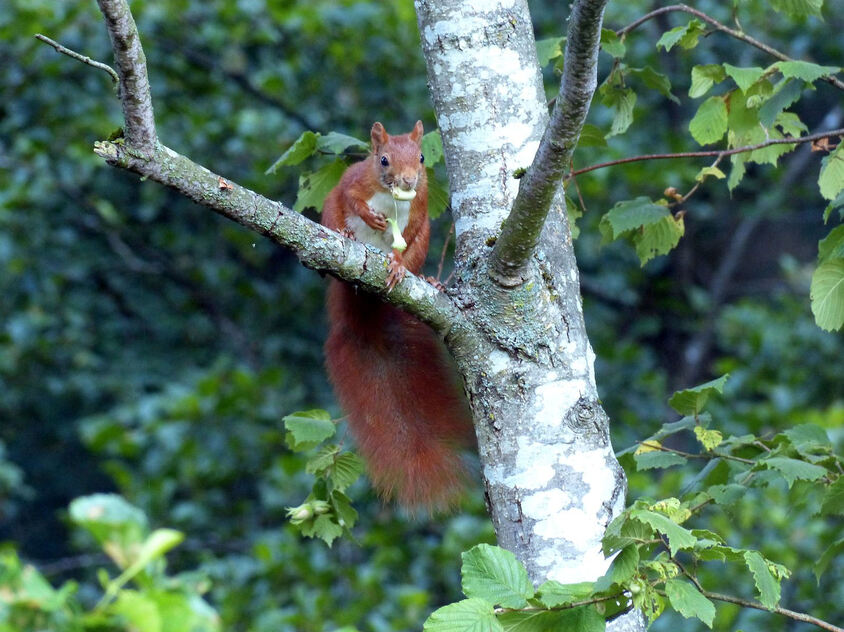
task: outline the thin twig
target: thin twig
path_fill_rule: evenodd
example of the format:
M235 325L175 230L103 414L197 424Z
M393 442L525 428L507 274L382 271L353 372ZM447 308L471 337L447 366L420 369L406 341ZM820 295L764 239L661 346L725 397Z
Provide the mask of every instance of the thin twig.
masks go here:
M689 191L678 200L677 199L676 205L679 206L687 202L690 197L703 185L704 179L700 178L696 183ZM718 165L724 157L724 156L719 155L715 160L709 167L711 169L717 168Z
M714 28L735 38L745 42L782 61L795 61L780 51L748 35L742 31L731 28L716 20L703 12L683 4L678 4L662 7L650 12L620 30L616 31L616 35L621 38L645 22L659 15L671 12L684 12L695 16L714 27ZM844 91L844 82L832 76L821 78L839 89Z
M676 454L688 458L695 459L693 458L712 460L718 458L722 458L727 460L731 460L754 466L756 462L750 459L714 452L710 454L695 454L663 446L651 441L646 440L637 442L643 446L652 449Z
M41 34L36 34L35 38L53 47L59 53L66 55L83 63L102 70L109 74L115 89L119 87L120 80L116 71L107 64L93 60L89 57L69 49L48 37Z
M731 603L745 607L776 613L798 621L809 623L830 632L844 632L844 628L839 627L833 624L804 613L798 612L777 606L770 609L758 602L743 599L729 595L703 590L701 594L710 599Z
M779 139L770 139L761 143L725 150L710 150L702 151L641 155L600 163L572 171L566 175L566 179L599 169L617 165L649 160L659 160L685 158L716 157L720 159L733 155L752 151L779 144L801 144L835 136L844 136L844 127L826 132L822 132L798 138L790 137Z
M670 554L670 550L663 537L663 544L669 551L670 558L678 567L681 571L693 584L701 594L710 599L718 600L736 604L744 607L757 609L775 613L800 621L813 624L823 629L833 632L844 632L844 629L838 627L830 623L807 614L794 611L776 606L770 609L760 603L728 595L718 593L710 592L704 589L697 578L684 567L683 565L674 555Z
M545 608L530 606L523 608L507 608L499 607L494 609L496 615L514 612L536 612L559 611L571 609L618 599L629 599L623 591L612 595L593 598L566 604L549 608Z

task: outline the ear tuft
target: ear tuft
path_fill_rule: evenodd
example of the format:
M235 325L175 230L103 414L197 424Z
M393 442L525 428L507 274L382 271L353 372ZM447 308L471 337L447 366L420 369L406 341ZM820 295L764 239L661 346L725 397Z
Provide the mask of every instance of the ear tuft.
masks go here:
M379 153L381 148L389 141L389 137L383 125L379 122L375 122L372 127L371 132L371 137L373 152L375 153Z
M422 121L418 120L415 125L413 130L410 133L410 139L417 143L421 145L421 141L424 131Z

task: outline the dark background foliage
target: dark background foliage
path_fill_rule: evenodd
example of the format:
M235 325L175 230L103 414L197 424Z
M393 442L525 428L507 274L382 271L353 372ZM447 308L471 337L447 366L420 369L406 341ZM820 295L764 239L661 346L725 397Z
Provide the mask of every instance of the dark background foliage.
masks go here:
M372 631L418 629L430 610L457 597L459 552L494 538L477 491L456 516L414 519L378 502L360 482L351 491L362 517L354 541L333 546L303 540L285 523L284 508L299 503L309 489L301 458L285 449L280 418L297 408L335 407L321 367L323 280L274 245L155 185L101 165L90 146L120 125L120 111L106 75L61 56L31 37L40 31L95 59L110 61L109 45L95 3L9 0L0 13L0 391L0 540L11 541L53 581L80 578L84 597L89 567L105 562L78 555L86 543L66 526L65 510L71 498L97 491L118 491L149 514L153 524L177 527L189 536L172 561L205 572L214 582L210 597L228 630L328 630L348 624ZM779 168L755 167L731 198L723 183L709 181L687 205L686 236L675 251L640 268L633 250L621 243L601 248L596 222L615 202L641 195L659 196L668 185L688 191L701 164L693 161L646 162L592 172L576 179L586 207L577 244L587 321L597 360L599 389L614 423L615 446L625 447L673 418L665 402L670 393L728 371L731 376L714 422L729 433L764 433L807 421L826 427L840 446L844 416L840 335L819 331L809 313L808 285L825 207L815 184L819 158L804 147L782 159ZM143 0L132 3L148 57L159 135L165 143L233 180L292 204L299 174L290 168L268 177L264 171L303 130L337 131L365 138L373 119L402 131L419 118L435 129L411 2ZM686 96L693 63L766 64L761 53L715 33L693 52L656 53L653 42L680 18L666 15L629 36L627 60L669 74L679 104L642 89L629 133L575 154L576 167L633 154L695 149L686 127L698 104ZM844 602L844 567L833 566L817 588L809 568L836 532L809 520L812 499L774 486L747 499L735 516L710 519L739 546L752 546L796 570L783 592L786 606L834 619L836 604ZM823 23L813 17L797 23L773 13L765 2L740 2L743 28L795 57L831 64L842 58L843 15L828 6ZM841 94L823 85L796 107L811 131L842 125ZM695 472L631 476L631 496L676 495ZM780 620L723 606L715 626L797 630ZM538 38L561 35L565 22L559 3L531 2ZM611 5L604 24L617 29L652 7L645 1ZM434 273L450 222L446 215L437 221L429 264ZM713 585L752 595L746 578L725 578L713 567ZM729 21L729 7L703 0L695 6ZM612 115L597 102L589 121L606 129ZM678 621L665 618L656 627L669 630ZM612 62L602 56L602 77Z

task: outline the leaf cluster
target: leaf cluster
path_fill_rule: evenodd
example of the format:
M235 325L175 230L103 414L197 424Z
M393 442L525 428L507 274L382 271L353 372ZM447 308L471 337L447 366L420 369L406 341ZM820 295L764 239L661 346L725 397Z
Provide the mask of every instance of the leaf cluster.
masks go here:
M364 471L363 461L355 453L344 450L340 445L323 443L335 435L336 425L325 410L311 410L293 413L283 419L287 431L286 440L288 447L295 451L310 451L319 446L319 450L307 460L305 470L316 478L311 492L300 505L287 508L287 515L291 522L304 536L321 538L329 547L334 540L344 534L351 535L351 530L357 521L358 515L345 492Z
M67 582L57 589L33 566L23 563L11 547L0 551L0 629L4 632L25 632L50 629L72 632L114 632L136 630L147 632L216 632L221 629L219 616L202 596L211 586L202 573L184 572L174 575L167 574L165 554L184 540L182 532L164 528L150 531L146 515L119 496L110 494L98 494L75 499L69 509L70 520L78 527L86 531L117 568L118 574L114 578L107 567L101 565L97 571L102 594L95 606L88 608L78 592L76 582Z

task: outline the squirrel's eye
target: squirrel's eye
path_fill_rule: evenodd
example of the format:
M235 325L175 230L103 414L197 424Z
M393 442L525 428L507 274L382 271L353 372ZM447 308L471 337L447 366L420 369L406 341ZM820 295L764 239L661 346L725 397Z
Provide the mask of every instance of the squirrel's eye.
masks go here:
M380 160L381 165L385 167L389 166L389 162L386 156L382 156Z
M421 154L420 157L420 163L424 163L425 157L424 159L424 154Z

